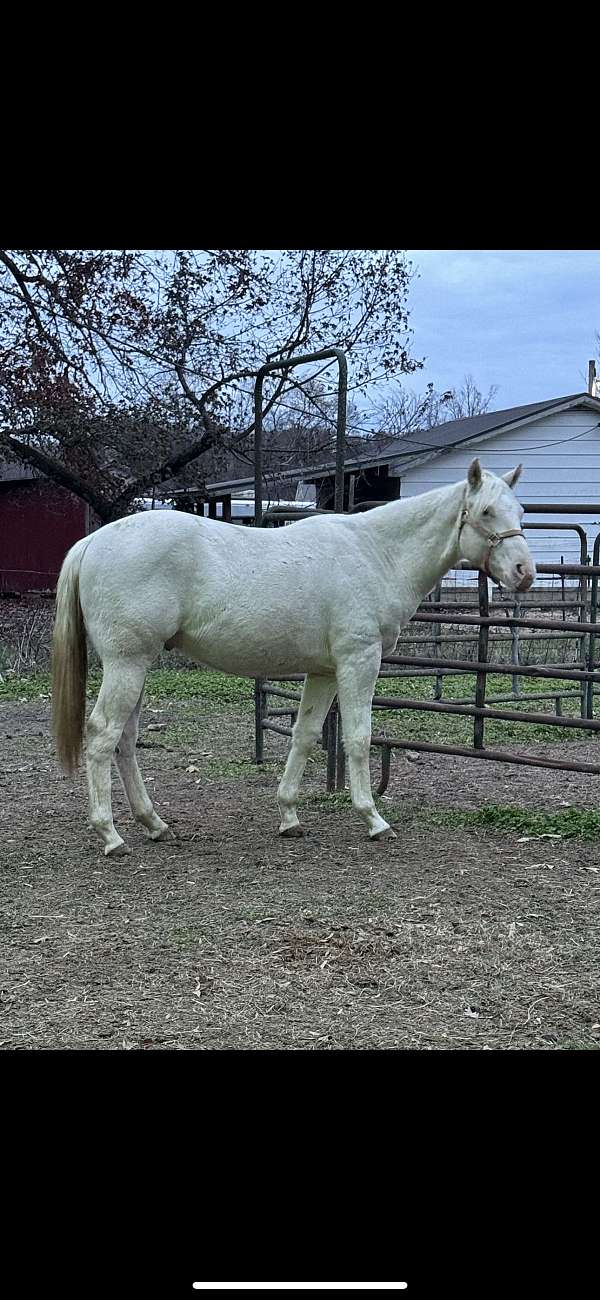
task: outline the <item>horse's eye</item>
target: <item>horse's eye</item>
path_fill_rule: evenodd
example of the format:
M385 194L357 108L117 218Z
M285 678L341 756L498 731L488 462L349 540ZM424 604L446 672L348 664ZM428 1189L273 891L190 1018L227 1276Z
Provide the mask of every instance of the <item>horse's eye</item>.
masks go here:
M488 516L489 514L489 508L488 510L487 508L483 510L482 515L484 516Z

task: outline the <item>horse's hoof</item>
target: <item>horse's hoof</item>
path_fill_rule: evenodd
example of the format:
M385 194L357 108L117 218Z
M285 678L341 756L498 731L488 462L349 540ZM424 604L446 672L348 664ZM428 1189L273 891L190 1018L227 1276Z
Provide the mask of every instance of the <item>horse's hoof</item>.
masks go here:
M305 833L302 827L298 824L282 829L279 833L281 837L290 838L297 838L304 837Z
M124 856L132 856L132 849L123 842L113 847L105 847L105 856L113 858Z
M388 827L383 830L376 833L369 838L374 841L390 840L398 837L391 827Z
M171 842L175 840L175 835L169 826L160 831L154 831L149 833L149 839L153 842Z

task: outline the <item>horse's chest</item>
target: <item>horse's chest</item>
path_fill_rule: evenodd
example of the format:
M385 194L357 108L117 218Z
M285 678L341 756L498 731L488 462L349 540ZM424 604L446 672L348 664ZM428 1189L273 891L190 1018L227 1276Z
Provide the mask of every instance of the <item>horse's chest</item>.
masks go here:
M419 593L413 587L406 584L407 589L400 596L397 590L392 593L389 602L383 602L383 608L380 607L380 628L383 652L390 653L394 648L401 632L409 623L419 606Z
M380 621L380 627L383 651L390 652L395 645L401 630L409 621L413 613L402 606L395 606L392 610L386 611Z
M391 653L397 641L400 629L399 627L386 626L382 630L382 650L384 654Z

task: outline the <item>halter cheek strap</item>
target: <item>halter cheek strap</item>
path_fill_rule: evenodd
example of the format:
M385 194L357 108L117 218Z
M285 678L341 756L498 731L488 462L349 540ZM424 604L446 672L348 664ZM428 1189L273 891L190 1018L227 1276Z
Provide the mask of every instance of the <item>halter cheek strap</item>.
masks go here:
M526 537L522 529L512 529L499 533L489 533L479 521L470 518L468 509L465 505L462 511L458 536L459 544L462 529L467 522L472 529L480 532L487 540L487 550L480 567L489 577L493 578L489 568L489 561L492 552L504 539L515 536Z

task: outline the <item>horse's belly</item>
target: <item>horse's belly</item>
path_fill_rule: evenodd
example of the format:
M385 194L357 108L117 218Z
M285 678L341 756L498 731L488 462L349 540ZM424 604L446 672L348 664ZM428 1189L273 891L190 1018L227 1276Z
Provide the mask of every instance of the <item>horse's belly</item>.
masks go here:
M235 638L216 635L214 629L211 633L196 635L181 630L169 643L169 648L177 648L185 655L214 669L231 674L253 677L260 676L274 676L287 673L332 672L334 667L326 648L315 644L311 646L301 636L292 641L270 636L266 628L264 639L256 640L241 633Z

